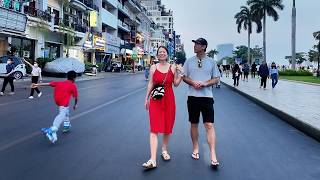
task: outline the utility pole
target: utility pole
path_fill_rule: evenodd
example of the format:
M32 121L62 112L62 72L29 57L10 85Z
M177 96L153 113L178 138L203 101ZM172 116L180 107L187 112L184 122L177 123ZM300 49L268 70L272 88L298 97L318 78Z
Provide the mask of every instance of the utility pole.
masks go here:
M295 70L296 66L296 13L295 0L293 0L292 17L292 40L291 38L292 42L292 69Z

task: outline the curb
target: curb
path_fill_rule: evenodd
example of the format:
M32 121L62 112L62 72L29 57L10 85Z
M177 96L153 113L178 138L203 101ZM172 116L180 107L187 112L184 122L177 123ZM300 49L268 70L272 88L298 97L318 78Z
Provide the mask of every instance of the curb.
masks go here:
M235 91L241 95L252 101L264 109L278 117L282 120L286 122L291 125L297 129L301 131L305 134L311 137L320 142L320 130L292 116L269 105L258 99L252 96L247 94L236 88L222 81L220 82L232 90Z
M282 79L278 79L281 80L291 82L305 84L309 85L320 86L320 84L308 82L298 81L292 80Z

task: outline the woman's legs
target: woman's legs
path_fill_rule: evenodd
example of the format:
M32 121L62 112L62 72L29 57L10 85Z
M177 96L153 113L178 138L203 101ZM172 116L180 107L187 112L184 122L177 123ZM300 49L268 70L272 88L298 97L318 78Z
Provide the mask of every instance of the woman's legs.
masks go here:
M168 151L168 145L170 137L170 134L164 134L163 137L162 151Z
M150 159L156 162L156 157L158 142L158 134L154 133L151 132L150 135L150 149L151 155Z

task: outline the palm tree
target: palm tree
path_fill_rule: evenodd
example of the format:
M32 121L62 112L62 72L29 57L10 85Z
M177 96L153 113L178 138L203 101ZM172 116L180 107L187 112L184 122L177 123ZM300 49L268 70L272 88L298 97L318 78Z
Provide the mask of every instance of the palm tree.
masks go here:
M295 0L293 0L292 15L292 69L296 70L295 69L296 65L296 13Z
M318 44L318 62L317 75L319 78L320 74L320 70L319 66L320 62L320 31L316 32L314 32L313 35L315 39L319 41Z
M263 19L263 61L266 62L266 21L266 17L269 16L273 17L274 21L277 21L279 18L279 16L276 10L277 9L282 10L284 9L284 5L282 4L282 0L248 0L247 4L249 5L253 12L255 17L262 19Z
M241 31L242 27L246 30L248 31L248 51L247 49L248 57L248 61L251 66L250 44L250 36L252 32L252 24L253 22L256 23L257 27L257 33L259 33L262 31L262 27L261 20L257 18L253 15L253 11L249 9L249 8L245 6L241 6L240 10L241 11L237 13L234 18L236 18L236 24L238 25L237 29L239 34Z
M207 54L208 56L214 59L215 55L217 55L219 53L215 48L214 50L210 50Z

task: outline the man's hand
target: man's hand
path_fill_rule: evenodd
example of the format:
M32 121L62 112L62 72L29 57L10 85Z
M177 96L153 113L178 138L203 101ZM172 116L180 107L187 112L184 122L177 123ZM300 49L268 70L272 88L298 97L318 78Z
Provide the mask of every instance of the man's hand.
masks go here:
M75 111L78 107L79 106L75 104L73 107L73 108Z
M202 87L202 82L200 81L193 81L193 87L198 90L200 90Z

